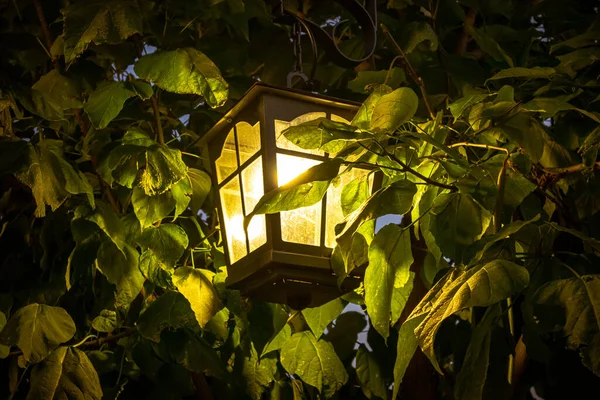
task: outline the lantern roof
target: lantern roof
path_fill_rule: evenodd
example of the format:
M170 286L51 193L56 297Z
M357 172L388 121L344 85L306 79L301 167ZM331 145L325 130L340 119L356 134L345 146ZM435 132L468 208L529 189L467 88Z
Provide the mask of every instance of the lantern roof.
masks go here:
M264 95L269 94L289 99L293 99L305 102L310 102L316 104L333 106L353 111L357 111L362 103L337 98L307 91L270 85L262 82L255 82L233 107L200 139L199 144L202 145L211 140L217 133L221 131L236 118L238 114L254 101Z

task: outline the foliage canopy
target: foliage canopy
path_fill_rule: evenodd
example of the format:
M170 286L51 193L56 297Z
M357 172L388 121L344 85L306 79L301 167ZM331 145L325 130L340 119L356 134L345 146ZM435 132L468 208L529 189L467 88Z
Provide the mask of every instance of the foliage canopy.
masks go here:
M303 175L298 184L319 183L317 196L296 197L297 187L289 185L263 197L253 214L277 212L306 206L351 168L365 166L384 175L382 187L369 197L367 177L352 181L340 191L345 221L338 225L332 265L340 282L355 268L369 262L360 289L317 308L301 310L245 298L225 286L226 273L210 180L195 143L256 80L282 86L294 60L287 27L274 21L270 5L260 0L78 0L0 0L0 397L35 399L242 398L336 398L479 399L527 398L531 386L546 398L577 398L599 382L600 370L600 184L598 175L600 140L600 22L597 1L537 0L391 0L378 2L379 38L374 56L353 69L338 67L320 55L315 77L322 92L363 103L350 125L321 119L287 129L283 135L300 147L327 151L333 159ZM348 12L333 1L284 1L287 9L323 24L346 19ZM349 56L362 54L362 35L351 22L342 22L339 45ZM374 231L374 219L400 213L403 222ZM343 311L350 302L364 311ZM314 60L305 53L306 71Z

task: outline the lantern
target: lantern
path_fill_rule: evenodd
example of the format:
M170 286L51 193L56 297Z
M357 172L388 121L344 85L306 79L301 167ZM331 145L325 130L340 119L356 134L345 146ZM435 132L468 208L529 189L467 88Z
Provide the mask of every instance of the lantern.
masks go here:
M330 156L322 151L303 149L288 141L281 133L290 126L323 117L348 124L358 109L357 105L335 99L300 91L278 88L257 82L245 95L202 139L202 147L210 161L228 274L227 284L245 295L273 302L287 303L297 308L320 305L358 286L359 278L355 276L347 278L340 289L332 271L330 260L335 241L334 226L344 219L339 201L341 190L346 183L369 172L356 168L340 176L339 185L330 187L322 201L312 206L270 215L254 215L246 232L243 227L244 217L250 213L264 194L290 181L308 169L326 160Z

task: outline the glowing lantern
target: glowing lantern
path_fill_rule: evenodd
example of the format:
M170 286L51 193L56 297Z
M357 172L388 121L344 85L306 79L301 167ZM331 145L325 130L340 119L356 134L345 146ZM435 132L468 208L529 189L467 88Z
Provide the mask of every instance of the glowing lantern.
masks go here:
M330 264L330 258L335 242L334 226L344 219L339 201L341 190L346 183L366 174L367 170L355 169L340 176L341 182L336 186L332 185L322 201L312 206L270 215L253 216L246 233L243 228L244 217L250 213L264 194L290 181L308 169L327 159L329 155L319 150L305 150L288 141L281 133L289 126L323 117L348 124L358 109L357 105L331 98L288 89L276 88L259 83L253 86L239 102L203 138L202 147L208 154L212 169L224 249L228 267L228 285L246 295L260 298L267 301L291 304L297 308L322 304L358 286L358 278L348 277L340 290Z

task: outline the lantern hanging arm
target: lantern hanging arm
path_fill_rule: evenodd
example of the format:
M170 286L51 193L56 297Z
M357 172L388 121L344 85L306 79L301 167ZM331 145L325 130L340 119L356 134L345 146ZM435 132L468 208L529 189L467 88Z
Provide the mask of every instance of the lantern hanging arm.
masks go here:
M326 57L336 65L347 68L352 68L371 57L375 49L377 40L377 0L366 0L364 5L356 0L334 0L342 6L355 18L362 30L365 44L363 53L360 58L352 58L347 56L339 47L335 39L336 28L339 24L333 27L331 34L316 23L284 9L282 0L280 3L280 20L285 21L292 24L299 23L308 35L313 48L315 63L316 65L316 58L317 44L323 49ZM314 74L315 65L311 69L311 74Z
M293 50L295 61L293 69L287 76L287 87L292 89L293 85L292 81L294 77L298 77L302 79L305 85L310 86L314 79L314 75L316 71L317 59L317 45L314 36L304 21L294 14L290 14L296 20L292 23L291 38L293 45ZM303 27L308 36L311 44L313 59L309 76L308 76L303 72L302 47L301 39Z

